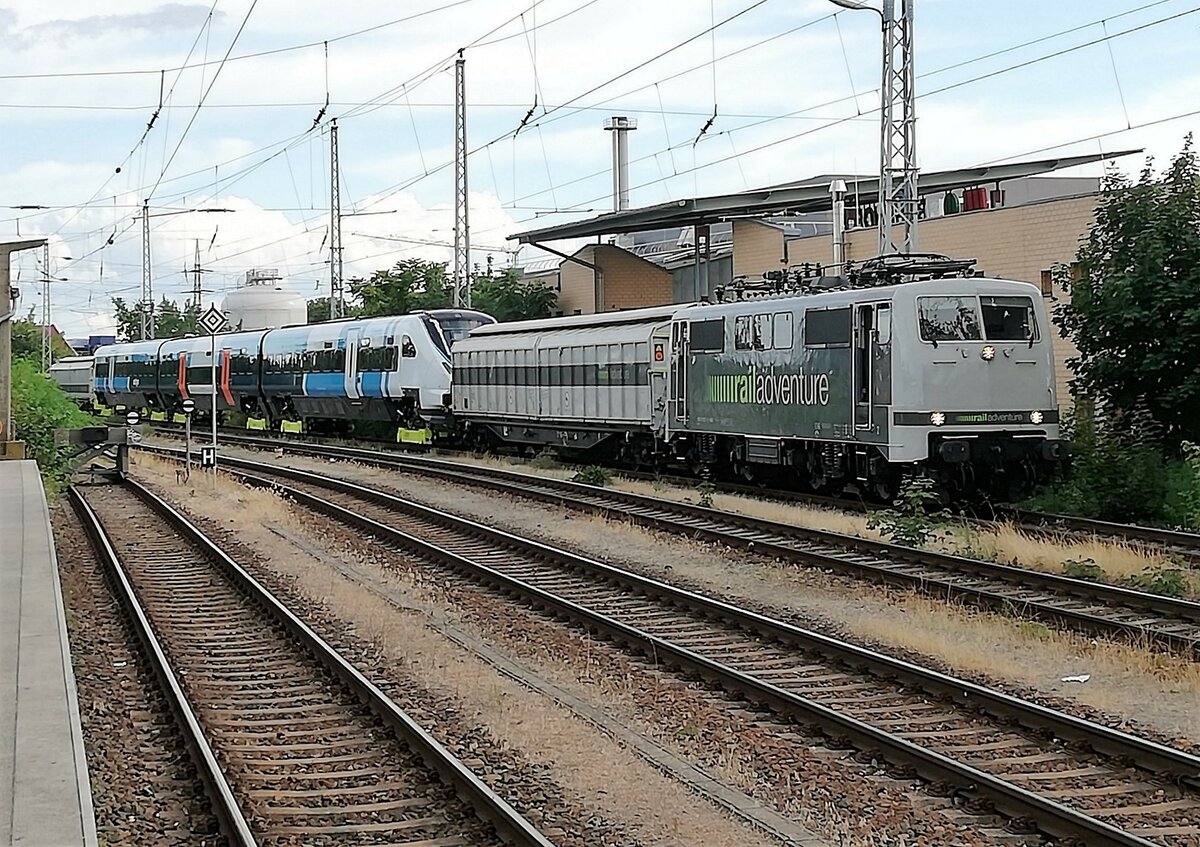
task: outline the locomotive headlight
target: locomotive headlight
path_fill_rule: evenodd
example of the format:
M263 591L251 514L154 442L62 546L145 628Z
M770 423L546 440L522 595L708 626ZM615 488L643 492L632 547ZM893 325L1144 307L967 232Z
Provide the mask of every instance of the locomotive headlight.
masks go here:
M985 345L981 351L981 358L985 361L991 361L995 358L996 350L994 346L990 345Z
M1034 410L1030 414L1029 419L1031 423L1037 425L1043 423L1043 416L1042 412Z
M930 418L932 425L941 427L945 423L946 417L944 413L939 411L931 413Z

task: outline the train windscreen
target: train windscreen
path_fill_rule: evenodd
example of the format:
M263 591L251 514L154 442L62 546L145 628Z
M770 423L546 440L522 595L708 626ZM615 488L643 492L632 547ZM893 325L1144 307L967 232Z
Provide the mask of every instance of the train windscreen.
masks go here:
M432 310L427 314L436 324L449 347L453 347L456 342L467 337L472 330L480 326L496 323L495 319L485 313L469 310L447 309ZM442 347L436 332L430 332L438 346Z

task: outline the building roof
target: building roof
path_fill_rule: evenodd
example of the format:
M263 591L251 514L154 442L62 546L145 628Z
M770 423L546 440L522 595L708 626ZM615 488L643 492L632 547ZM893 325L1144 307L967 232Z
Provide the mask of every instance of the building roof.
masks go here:
M796 212L821 211L831 209L831 199L828 188L831 177L820 177L738 193L679 200L647 207L603 214L586 220L527 231L508 236L522 244L623 233L676 226L702 225L732 218ZM956 188L1007 181L1133 154L1141 150L1129 150L1113 153L1066 157L921 174L918 192L929 194ZM856 193L862 203L875 203L878 193L878 178L858 179Z

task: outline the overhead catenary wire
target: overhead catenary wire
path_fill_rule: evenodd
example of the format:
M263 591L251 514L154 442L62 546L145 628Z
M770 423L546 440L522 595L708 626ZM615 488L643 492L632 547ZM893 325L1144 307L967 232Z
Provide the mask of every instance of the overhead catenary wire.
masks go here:
M170 167L188 135L208 95L215 85L228 58L241 36L251 16L257 5L258 0L251 0L250 5L222 60L218 65L204 92L170 155L160 171L159 175L147 196L152 198L166 172Z
M1023 67L1033 62L1039 61L1043 61L1048 58L1082 48L1103 41L1107 44L1109 43L1105 39L1119 37L1133 31L1136 31L1144 28L1147 26L1152 26L1160 22L1151 22L1142 26L1120 32L1106 33L1105 38L1103 39L1097 39L1086 44L1077 45L1067 48L1062 51L1057 51L1049 56L1039 57L1028 62L1020 63L1011 67L974 77L969 80L964 80L928 93L928 95L945 91L991 77L998 73L1003 73L1018 67ZM767 118L761 122L766 123L775 120L784 120L794 115L790 112L788 115L778 116L764 116ZM719 163L724 160L717 160L710 162L698 162L694 167L700 168L703 167L710 167ZM1015 46L1010 48L1006 48L1002 51L995 51L987 56L994 56L1017 49ZM1053 35L1036 39L1032 42L1026 42L1023 44L1038 43L1047 40ZM1177 17L1188 14L1196 10L1182 11L1179 15L1170 17L1163 20L1171 20ZM1073 28L1069 31L1078 31L1092 24L1085 24ZM947 67L959 67L972 61L977 61L984 57L977 57L979 58L962 63L958 63L954 66ZM930 76L934 73L943 72L947 68L942 68L921 76ZM564 105L564 112L575 108L574 104ZM1152 3L1150 4L1144 4L1141 8L1147 8L1151 6L1161 5L1161 3ZM771 144L780 143L789 139L779 139ZM560 188L567 183L552 184L556 187ZM1112 20L1116 17L1120 17L1120 15L1110 15L1108 20ZM1145 124L1139 124L1135 126L1131 124L1131 128L1136 128ZM727 138L732 145L732 138L727 134ZM581 204L595 201L582 201L582 203L575 205L583 205ZM838 123L843 122L843 119L838 119ZM817 127L814 131L821 129L823 127ZM742 155L746 155L747 151L743 151ZM743 128L734 128L740 131ZM1106 133L1103 135L1109 135L1113 133ZM731 147L731 150L736 150L736 148ZM731 157L726 157L725 160L727 160ZM669 149L674 149L672 145ZM1124 15L1129 13L1120 13ZM525 195L527 197L533 195ZM1078 143L1076 142L1068 142L1071 143ZM555 206L558 205L556 201ZM740 165L740 161L737 163Z

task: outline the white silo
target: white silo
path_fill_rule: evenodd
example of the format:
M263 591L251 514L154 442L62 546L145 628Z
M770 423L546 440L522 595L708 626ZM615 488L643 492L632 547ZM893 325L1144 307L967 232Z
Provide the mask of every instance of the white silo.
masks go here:
M244 330L273 328L307 323L307 303L303 296L281 286L281 278L278 269L254 269L247 272L243 285L228 294L224 301L223 308L231 328Z

